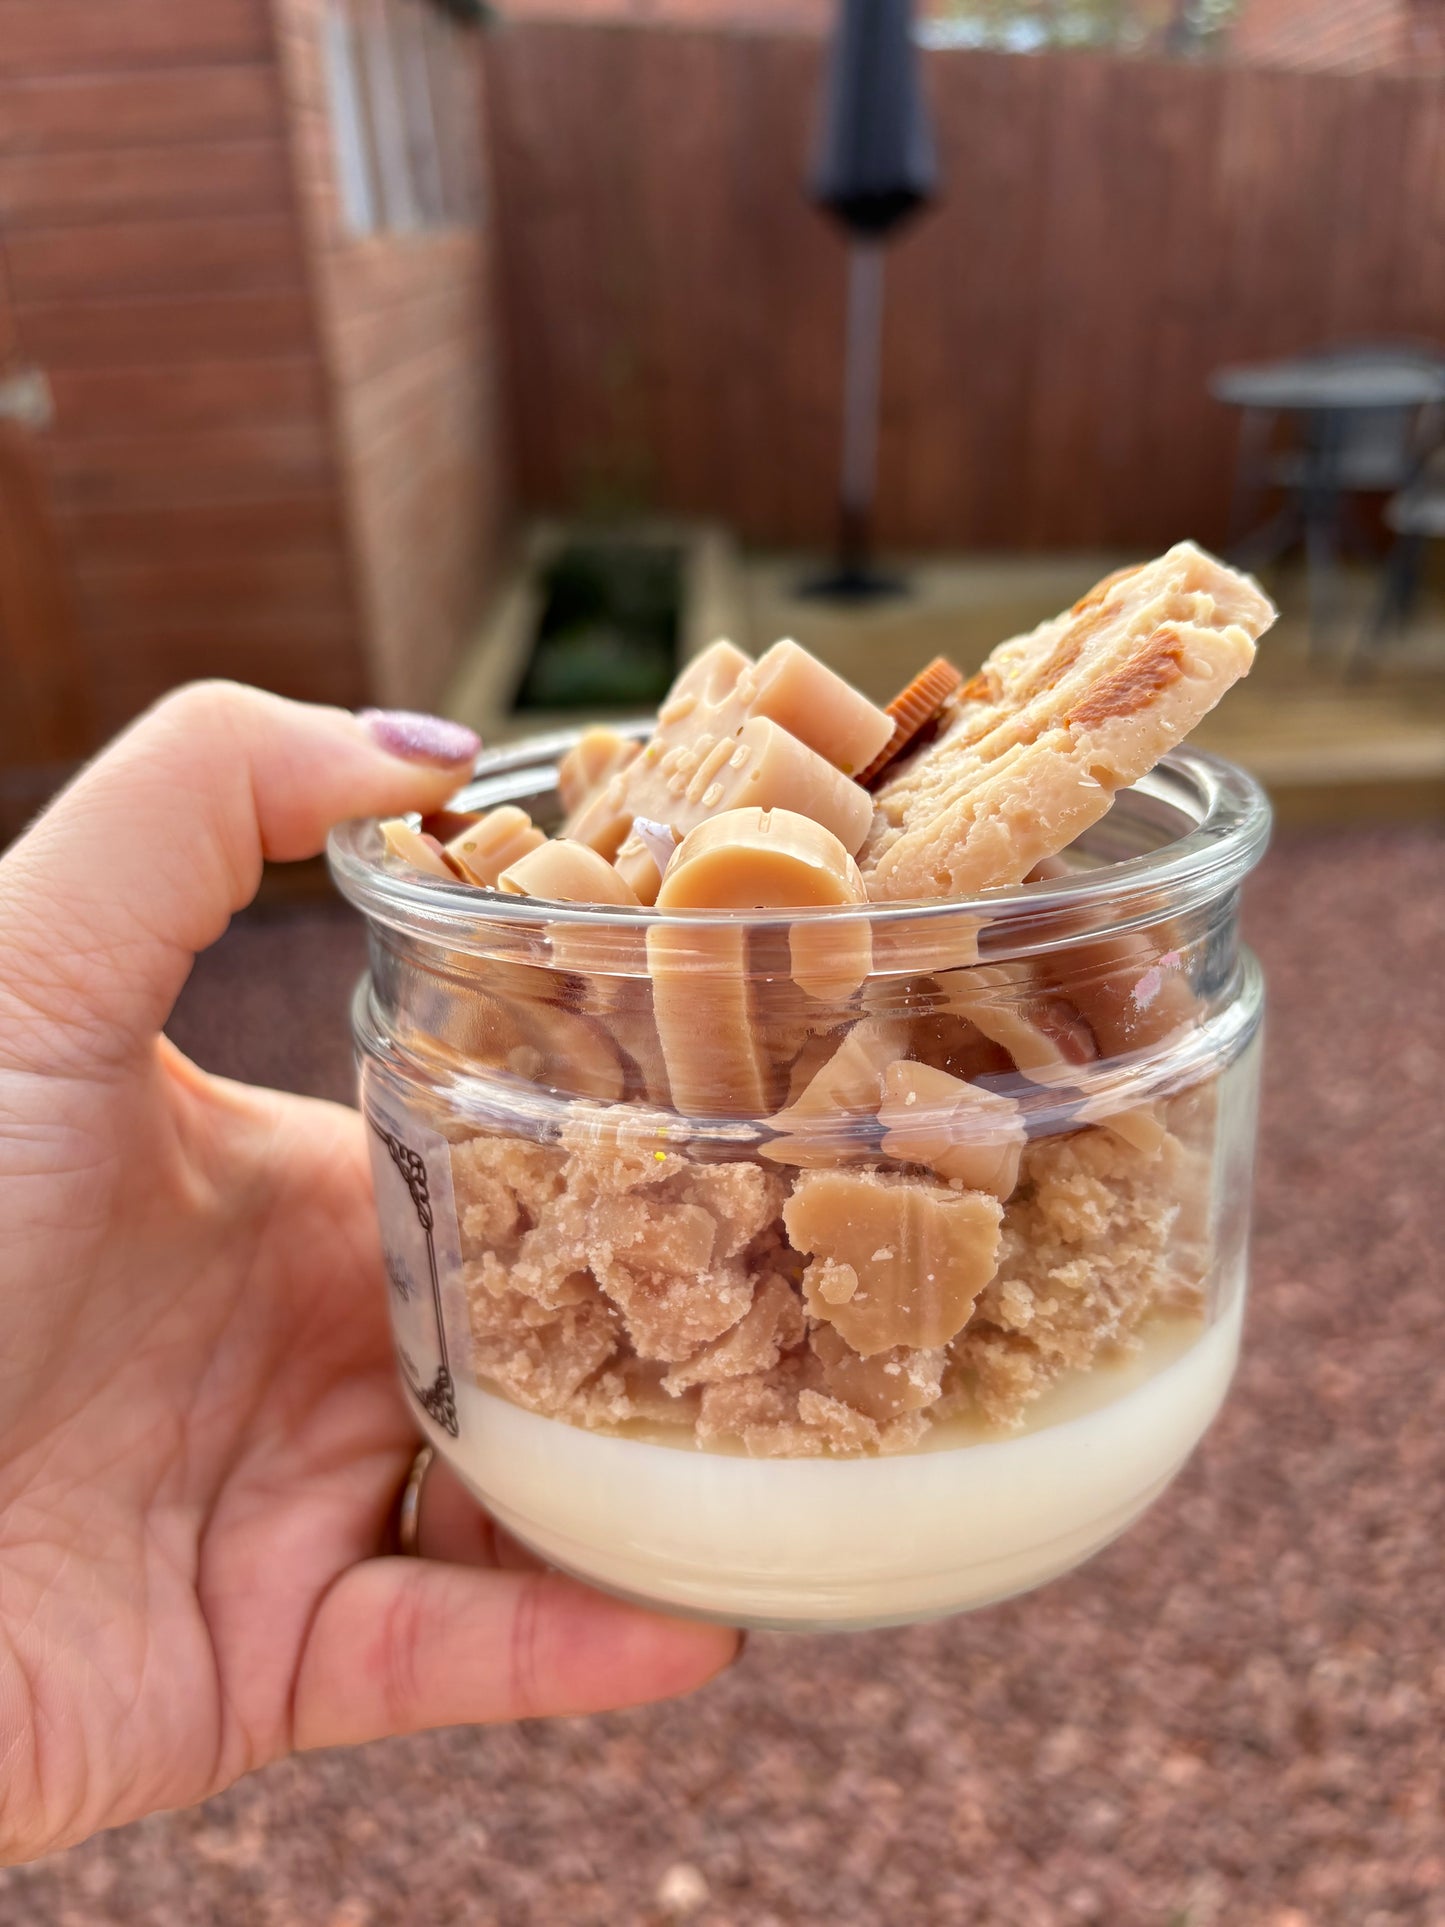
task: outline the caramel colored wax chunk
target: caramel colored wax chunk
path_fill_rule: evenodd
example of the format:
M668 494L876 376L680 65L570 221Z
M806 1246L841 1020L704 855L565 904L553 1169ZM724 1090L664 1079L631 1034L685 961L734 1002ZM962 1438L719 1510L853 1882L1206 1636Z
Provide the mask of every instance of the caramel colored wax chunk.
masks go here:
M1198 1019L1198 1005L1191 986L1186 958L1170 939L1180 940L1176 925L1163 925L1155 932L1130 933L1071 948L1053 960L1058 987L1087 1019L1103 1056L1112 1057L1154 1046Z
M590 1098L607 1103L620 1102L626 1086L623 1071L613 1040L596 1024L584 1016L556 1007L533 1006L525 1012L524 1025L530 1044L512 1058L512 1068L528 1082L570 1096Z
M1019 1071L1040 1084L1068 1083L1079 1066L1094 1061L1099 1053L1089 1026L1065 1000L1041 990L1029 974L1018 967L979 966L937 974L936 981L945 998L944 1009L964 1016L984 1036L1008 1051Z
M597 978L585 979L582 1008L597 1013L609 1037L629 1061L628 1095L662 1107L672 1103L666 1061L658 1034L650 984L641 974L637 979L616 981L599 990ZM642 931L636 934L640 971L645 964L645 943ZM570 964L571 944L563 943L562 954ZM552 933L554 952L558 945L558 931Z
M779 643L755 664L729 643L719 642L702 653L681 675L659 712L655 733L640 755L611 777L569 819L566 833L612 859L644 903L652 900L659 886L656 862L644 844L630 833L636 816L666 825L680 836L722 810L748 805L792 809L830 828L851 854L861 845L872 817L872 799L845 773L863 766L891 736L891 719L793 643Z
M964 1327L997 1265L1003 1209L994 1196L867 1171L821 1170L802 1173L782 1213L791 1244L813 1257L802 1279L805 1300L813 1317L833 1324L852 1349L866 1358L899 1346L926 1350L946 1345Z
M502 872L510 865L545 842L544 833L534 825L526 812L514 805L502 805L477 818L454 835L446 847L446 854L465 879L484 887L495 887Z
M957 1180L1006 1201L1016 1187L1025 1133L1018 1107L1006 1098L924 1064L899 1059L883 1072L883 1098L877 1115L885 1130L881 1148L898 1161L924 1165L946 1179Z
M854 774L867 765L889 739L892 719L793 640L783 640L772 646L757 663L751 675L758 692L751 702L751 714L770 718L846 774Z
M760 1154L773 1161L802 1167L834 1164L871 1147L872 1135L860 1129L860 1120L873 1120L880 1102L884 1068L897 1057L906 1037L906 1026L900 1022L874 1019L858 1022L817 1071L800 1095L768 1121L781 1137L760 1147Z
M673 854L657 896L657 908L668 910L801 908L862 905L867 897L855 862L835 835L816 822L789 810L746 808L723 812L690 830ZM850 923L797 923L790 930L791 971L801 989L818 998L842 998L852 993L868 974L872 958L868 926L861 920Z
M558 764L558 792L564 810L570 816L640 753L640 744L605 726L596 726L586 729Z
M481 821L481 813L470 811L455 811L448 807L423 815L420 821L421 832L445 846Z
M704 908L755 909L860 903L865 900L856 864L838 839L815 821L785 809L738 808L721 814L692 829L682 840L670 862L656 901L658 909L685 910Z
M747 937L743 927L725 925L650 929L646 945L657 1026L674 1102L685 1115L747 1114L767 1109L767 1056L752 1022L747 980ZM673 855L656 896L659 910L750 909L861 902L861 881L850 856L834 836L815 822L783 810L744 809L724 813L689 830ZM795 925L790 934L792 968L802 987L816 995L846 995L861 982L869 967L868 930L863 923L836 927Z
M647 935L647 961L653 988L654 1014L674 1104L683 1115L745 1114L765 1109L766 1065L750 1018L746 931L737 925L714 926L653 927ZM678 847L657 890L659 910L731 907L707 901L705 887L709 866L705 850L689 884L688 836Z
M684 1116L756 1115L767 1109L767 1064L752 1022L747 975L746 930L734 925L701 926L660 924L647 930L646 951L653 996L653 1011L674 1107Z
M402 818L382 822L380 828L386 852L425 874L455 882L457 873L448 863L442 847L435 838L413 828Z
M1147 1157L1155 1155L1163 1145L1168 1134L1157 1105L1147 1104L1128 1109L1111 1111L1104 1108L1104 1100L1087 1100L1078 1108L1078 1115L1097 1122L1101 1128L1110 1132Z
M498 886L508 894L529 896L553 902L636 909L637 899L610 863L587 846L562 839L545 841L502 873ZM643 953L642 932L617 925L561 922L547 926L553 959L559 968L580 974L585 981L584 1002L606 1014L623 990L628 972L638 967ZM609 1026L609 1036L630 1054L648 1049L647 1039L628 1025ZM654 1083L644 1069L643 1082ZM627 1040L619 1034L622 1028L628 1029Z
M814 1327L810 1341L812 1350L821 1363L826 1390L876 1421L886 1421L909 1411L924 1410L938 1400L946 1354L940 1349L913 1351L901 1346L864 1358L852 1350L833 1325L823 1323Z
M615 1044L599 1025L583 1015L522 996L511 998L477 990L453 1000L453 1015L443 1041L463 1057L504 1071L528 1083L572 1096L613 1103L623 1098L626 1080Z
M638 908L638 899L610 863L588 846L566 839L544 841L504 870L498 879L501 890L509 894L535 897L549 901Z

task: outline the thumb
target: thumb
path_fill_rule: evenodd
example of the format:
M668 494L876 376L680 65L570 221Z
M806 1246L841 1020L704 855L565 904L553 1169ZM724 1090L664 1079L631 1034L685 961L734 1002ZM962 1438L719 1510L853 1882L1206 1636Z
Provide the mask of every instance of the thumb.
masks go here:
M86 768L0 862L0 1061L70 1071L131 1062L166 1021L196 953L220 937L232 913L252 900L266 860L295 860L317 855L331 826L348 817L438 807L466 778L480 742L470 730L446 722L308 706L232 683L190 685L163 699Z

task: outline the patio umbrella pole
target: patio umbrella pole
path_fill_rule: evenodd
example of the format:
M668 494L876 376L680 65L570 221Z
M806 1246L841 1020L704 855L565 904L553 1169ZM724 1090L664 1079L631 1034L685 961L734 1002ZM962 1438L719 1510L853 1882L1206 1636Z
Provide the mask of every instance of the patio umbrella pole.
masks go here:
M938 177L912 26L912 0L837 0L836 23L830 46L819 146L809 186L814 200L837 220L848 237L848 285L837 555L826 574L799 584L800 593L854 601L904 592L906 584L875 571L869 564L870 528L875 503L885 242L934 197Z
M802 594L846 601L904 594L907 584L870 566L872 510L875 501L885 261L883 240L871 237L854 237L849 246L843 409L843 442L839 489L838 544L835 564L826 572L799 585Z
M876 483L877 435L884 283L883 243L872 239L855 239L849 249L844 398L844 435L840 493L839 540L840 584L854 583L861 589L868 579L869 530Z

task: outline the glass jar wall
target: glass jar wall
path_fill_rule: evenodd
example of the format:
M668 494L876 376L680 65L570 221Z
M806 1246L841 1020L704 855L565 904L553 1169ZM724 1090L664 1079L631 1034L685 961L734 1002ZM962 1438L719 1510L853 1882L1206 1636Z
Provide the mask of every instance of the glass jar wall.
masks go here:
M979 1606L1064 1572L1127 1526L1179 1469L1218 1409L1233 1370L1243 1301L1262 987L1238 931L1238 887L1268 835L1268 806L1249 779L1204 755L1176 752L1030 885L957 903L758 915L596 910L496 895L393 869L375 825L348 825L332 839L333 872L369 921L371 969L356 995L355 1021L400 1365L424 1429L502 1526L554 1565L645 1602L755 1625L817 1628L894 1622ZM488 757L459 807L520 802L541 824L555 819L557 738Z

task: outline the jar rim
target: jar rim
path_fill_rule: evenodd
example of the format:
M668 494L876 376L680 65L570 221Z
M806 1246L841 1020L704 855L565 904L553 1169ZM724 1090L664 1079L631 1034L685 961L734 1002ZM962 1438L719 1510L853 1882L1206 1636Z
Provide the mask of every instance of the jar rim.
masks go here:
M1224 759L1187 746L1168 752L1139 783L1119 791L1104 819L1126 834L1166 826L1171 814L1179 830L1150 849L1053 878L987 890L965 897L893 901L857 906L677 912L572 904L511 895L421 874L405 875L385 868L378 819L355 818L334 828L327 843L328 864L338 891L375 923L464 952L486 955L496 945L561 927L637 933L657 925L778 930L801 921L843 923L858 920L912 939L939 935L954 918L989 927L992 949L1036 948L1030 933L1062 918L1100 934L1183 911L1235 887L1260 858L1270 836L1271 812L1266 793L1252 775ZM504 803L532 800L556 783L556 764L581 732L569 729L483 752L450 809L489 809ZM620 733L645 737L653 725L646 719L618 726Z

